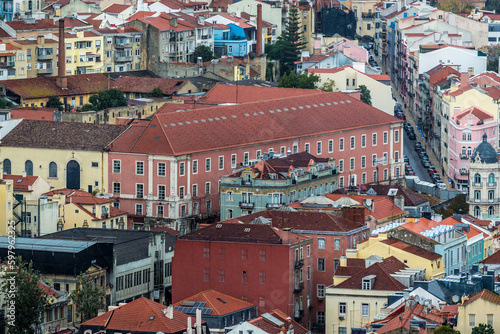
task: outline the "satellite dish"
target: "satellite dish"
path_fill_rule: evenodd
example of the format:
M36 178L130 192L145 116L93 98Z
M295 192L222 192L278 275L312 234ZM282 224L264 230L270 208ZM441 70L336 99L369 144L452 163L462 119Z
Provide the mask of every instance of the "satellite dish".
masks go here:
M418 302L420 301L420 296L418 295L417 294L414 298L415 301Z
M409 299L410 295L408 291L404 291L403 293L403 297L405 301Z
M457 295L453 295L452 297L452 301L455 303L457 303L459 300L459 296Z
M481 271L484 267L484 264L482 263L479 264L479 268Z
M431 301L426 299L424 302L425 307L426 306L429 306L430 302Z

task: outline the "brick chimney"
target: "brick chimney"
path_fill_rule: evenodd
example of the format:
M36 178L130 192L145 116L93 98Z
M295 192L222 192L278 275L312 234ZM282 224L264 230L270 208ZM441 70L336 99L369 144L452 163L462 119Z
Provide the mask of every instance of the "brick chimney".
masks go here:
M64 26L64 19L59 19L59 40L58 63L58 76L56 79L56 85L62 89L67 89L67 81L65 65L65 49Z
M463 88L467 86L468 84L469 79L469 75L468 72L461 72L460 75L460 84L459 88Z
M262 34L262 5L258 3L257 8L257 33L256 40L257 38L256 50L256 54L258 55L262 54L263 50L262 45L263 47Z

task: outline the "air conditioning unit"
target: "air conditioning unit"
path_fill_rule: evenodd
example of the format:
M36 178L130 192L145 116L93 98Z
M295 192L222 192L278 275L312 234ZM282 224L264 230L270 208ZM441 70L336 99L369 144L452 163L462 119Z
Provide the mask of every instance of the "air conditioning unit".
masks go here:
M339 320L344 320L345 319L345 315L339 315Z

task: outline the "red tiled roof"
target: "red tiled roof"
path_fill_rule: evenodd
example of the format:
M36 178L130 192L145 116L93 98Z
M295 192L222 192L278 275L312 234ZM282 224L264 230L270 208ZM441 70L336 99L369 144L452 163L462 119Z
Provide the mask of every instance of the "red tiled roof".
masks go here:
M218 13L218 15L222 16L234 22L240 27L244 29L247 28L254 28L254 26L247 23L249 21L242 18L236 16L232 14L226 13Z
M37 282L38 288L40 288L42 290L44 295L49 296L53 296L58 297L62 295L57 291L46 284L40 281Z
M34 23L27 23L23 20L11 21L7 21L6 24L14 30L17 31L23 31L46 30L55 30L59 27L50 19L38 19L40 20L35 20Z
M474 88L474 87L471 86L469 84L468 86L455 90L457 91L450 92L450 95L454 97L456 97Z
M390 77L387 75L380 74L378 75L366 75L369 77L375 80L380 81L390 81Z
M426 324L441 325L446 324L446 318L439 315L441 312L433 308L429 311L427 311L426 306L420 304L414 301L412 306L405 310L405 303L402 303L402 306L394 310L387 318L377 322L387 321L384 326L378 328L376 334L393 333L400 328L403 333L402 327L409 331L411 325L410 321L416 318L418 319L425 320ZM427 331L421 332L419 333L427 333ZM390 319L389 321L385 320Z
M486 71L481 73L480 73L470 78L469 81L475 82L480 78L485 76L500 84L500 76L498 73L490 71ZM498 15L500 15L499 13Z
M82 211L88 215L93 219L91 220L100 220L95 214L91 212L87 209L81 205L77 203L71 203L77 207Z
M88 23L76 18L73 16L69 17L65 17L64 20L64 25L65 29L69 28L82 27L89 26L89 24Z
M180 234L180 232L176 230L167 227L163 227L159 226L160 227L156 227L149 229L152 231L163 231L169 233L169 234L179 236Z
M195 324L195 319L174 309L173 312L173 319L169 319L164 313L165 306L143 297L135 300L81 324L81 326L97 326L106 331L143 332L155 332L173 333L186 331L187 327L187 319L192 318L191 323Z
M490 96L492 99L496 100L500 99L500 89L496 87L492 86L491 87L487 87L483 88L487 93L486 95Z
M109 198L99 198L85 191L72 189L63 188L61 189L52 190L44 194L48 196L53 196L57 194L66 195L66 203L76 203L84 205L100 204L112 202L113 200Z
M282 327L285 327L285 333L288 333L291 325L293 325L293 333L298 334L302 334L311 333L307 329L302 326L280 310L276 309L269 313L272 316L276 318L284 323L285 325L279 326L265 318L261 316L257 318L250 320L249 323L261 329L266 333L271 334L276 334L283 333Z
M113 4L106 8L107 9L102 10L102 12L109 13L117 14L121 13L131 7L130 5L118 4Z
M494 253L481 261L480 261L481 263L492 264L500 264L500 250L499 250Z
M392 256L387 258L382 262L373 264L367 268L355 274L335 287L341 289L362 289L362 281L364 277L375 274L376 278L370 290L399 291L403 290L407 287L390 275L396 272L407 268L407 266L396 258Z
M340 265L335 269L334 276L346 276L350 277L365 269L366 268L366 264L365 259L351 258L347 258L347 266L340 266Z
M266 244L282 244L282 240L275 229L268 225L247 224L231 223L226 223L224 224L213 224L182 236L178 239L187 240L218 241L233 242L261 243Z
M151 92L156 87L160 87L164 95L170 96L175 94L183 87L187 80L177 79L158 78L138 77L133 77L121 76L113 83L113 87L121 90L124 92L137 92L146 94Z
M160 0L160 4L161 3L171 9L178 9L180 10L188 8L186 6L186 5L179 1L175 0Z
M309 68L308 69L308 73L335 73L340 72L347 68L349 68L352 66L346 65L343 66L338 68L327 69L321 68L323 69Z
M192 30L196 27L182 20L178 19L177 16L163 13L161 15L154 17L147 17L139 18L138 20L151 25L157 29L161 31L172 30L177 31L181 31ZM177 18L177 25L175 27L170 24L172 18Z
M132 21L136 19L142 19L153 16L156 12L144 11L138 11L126 19L126 21Z
M94 74L84 74L67 76L67 89L63 89L56 85L56 81L57 77L41 77L22 79L5 80L0 82L0 85L20 96L24 99L43 98L47 98L53 96L57 96L80 95L97 93L108 88L108 78L99 72Z
M374 126L401 122L402 121L343 93L335 92L295 97L235 105L210 107L174 113L156 114L135 142L131 143L129 139L121 140L132 136L131 132L135 132L133 136L137 138L136 122L121 136L108 146L113 152L131 152L169 155L182 154L234 147L246 144L257 143L301 137L321 133L330 133L369 126ZM197 136L186 135L197 132Z
M2 28L0 28L0 38L12 38L14 37L10 35L7 31Z
M447 80L450 76L454 75L458 78L460 77L460 73L456 70L453 67L440 64L426 72L429 76L429 80L430 84L436 86Z
M434 253L406 243L395 239L384 239L386 240L381 240L380 242L399 249L401 250L431 261L441 258L441 255Z
M16 108L11 110L11 119L21 119L44 120L54 120L54 112L58 110L54 109L48 108Z
M456 120L460 120L468 115L472 115L479 119L480 120L484 121L486 120L493 119L493 116L491 115L486 111L478 107L474 106L473 106L464 110L455 116Z
M110 217L115 217L127 214L129 213L127 211L116 208L112 205L110 207Z
M320 90L288 88L266 87L244 86L216 84L202 99L202 103L242 103L262 101L284 98L319 94L324 92Z
M8 179L13 181L13 185L14 191L27 191L29 192L34 190L30 189L30 187L32 187L37 180L38 180L39 176L24 176L20 175L4 174L2 179Z
M291 228L292 230L311 231L351 232L356 230L366 225L361 223L350 221L332 214L321 212L302 212L286 211L266 210L235 218L225 221L225 223L235 223L242 222L248 224L250 224L260 217L271 219L271 226L277 228Z
M484 289L480 291L471 296L462 303L462 306L468 305L478 299L482 299L495 304L500 305L500 295L494 293L486 289Z
M198 302L204 302L207 304L203 307L212 309L212 312L206 316L221 316L249 308L254 307L252 303L233 297L211 289L209 289L198 293L174 304L174 306L181 306L183 302L187 301Z
M371 216L377 220L381 220L385 218L392 217L405 214L407 211L402 210L395 205L393 201L388 198L384 196L378 196L356 195L350 195L334 193L332 194L327 194L324 196L334 201L336 201L344 197L350 198L358 202L362 205L363 200L370 199L374 200L374 206L373 204L374 211L372 211L365 207L365 216Z

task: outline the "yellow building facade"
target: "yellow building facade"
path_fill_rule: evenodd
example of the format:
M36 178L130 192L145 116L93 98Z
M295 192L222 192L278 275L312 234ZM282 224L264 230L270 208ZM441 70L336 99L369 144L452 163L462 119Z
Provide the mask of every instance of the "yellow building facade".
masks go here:
M388 239L386 233L380 233L375 237L371 237L362 242L358 243L356 251L346 252L346 257L365 259L370 256L375 254L383 258L387 258L393 256L410 267L410 268L421 269L425 269L426 273L426 279L433 279L445 276L445 269L442 261L442 257L437 254L428 252L422 249L418 249L419 253L415 253L413 247L418 248L416 247L401 243L401 242L392 244L384 243Z
M65 32L65 70L67 75L94 73L99 73L104 72L103 67L103 36L99 35L92 31L78 31L74 32Z
M303 36L303 41L305 45L303 49L308 51L312 54L314 50L314 17L315 13L313 10L313 8L308 6L309 7L299 7L300 22L301 24Z
M11 180L2 179L2 174L0 171L0 236L6 236L9 231L9 224L13 223L14 219L12 207L14 201L13 194L13 181Z
M473 328L481 324L488 324L492 326L495 333L500 333L500 296L487 290L483 290L469 297L464 297L462 300L462 304L459 304L458 309L457 325L455 329L462 333L471 333Z

